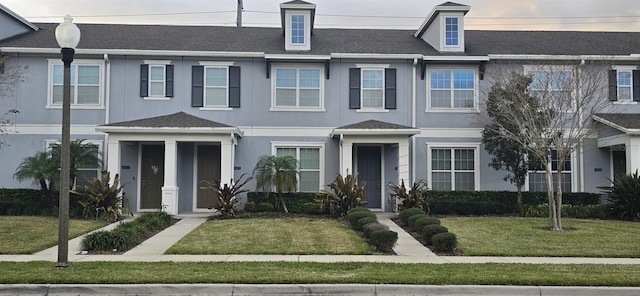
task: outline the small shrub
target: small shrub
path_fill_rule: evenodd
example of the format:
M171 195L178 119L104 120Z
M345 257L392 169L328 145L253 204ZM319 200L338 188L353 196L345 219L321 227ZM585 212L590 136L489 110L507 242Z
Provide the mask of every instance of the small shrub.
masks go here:
M614 181L612 187L604 189L609 193L608 199L611 205L611 212L612 216L622 220L635 221L640 221L640 176L637 170L634 174L621 175L617 176Z
M322 205L320 203L310 202L308 203L304 203L303 206L302 212L305 214L314 215L318 215L323 213Z
M422 214L417 214L409 217L407 220L408 221L407 225L412 229L413 229L415 225L415 221L416 221L421 218L426 217L428 216L424 213L420 213Z
M393 252L393 247L397 241L399 235L395 232L390 230L377 230L372 232L370 236L369 241L377 250L384 252Z
M365 238L370 239L371 235L374 231L383 230L389 230L388 226L385 225L377 222L376 223L372 223L368 224L363 227L363 234Z
M266 202L262 202L257 205L257 211L260 212L273 212L274 210L274 206L272 203Z
M331 188L331 192L325 190L321 190L321 194L325 196L327 204L331 205L331 209L336 213L342 216L346 215L350 210L360 205L364 198L365 181L358 182L358 173L354 176L347 173L344 177L340 174L336 174L335 181L327 185Z
M354 229L358 229L359 225L359 220L366 217L371 217L375 219L376 215L375 214L371 212L361 211L357 211L351 213L347 215L347 219L350 224Z
M415 220L413 228L415 232L421 233L425 225L440 225L440 221L438 218L425 216Z
M363 230L363 227L369 224L378 222L376 218L374 217L365 217L358 220L358 228L355 230Z
M453 252L457 246L457 239L455 234L446 232L436 234L432 237L433 245L436 252Z
M201 181L205 184L199 189L210 190L215 193L216 199L213 208L218 211L223 218L230 218L235 216L239 208L239 194L250 191L241 187L254 178L249 177L242 181L246 174L242 174L237 180L231 180L231 185L227 184L228 183L223 184L218 179L212 182L208 181Z
M351 209L346 213L349 214L353 212L360 211L371 212L371 210L365 207L359 207L361 206L357 207Z
M449 230L445 227L440 225L433 224L431 225L425 225L421 233L421 234L424 240L427 245L432 245L433 241L432 239L434 235L441 233L449 232L447 231Z
M400 219L405 225L408 224L408 218L411 216L418 214L424 213L424 211L422 209L418 208L409 208L400 212L399 217Z
M71 192L80 196L78 201L83 208L83 216L86 218L93 218L95 219L102 218L109 222L113 222L118 220L122 211L122 197L121 192L125 186L120 184L120 176L116 174L112 183L109 171L102 171L102 179L92 178L87 186L77 186L77 190L72 190Z
M244 206L244 211L247 212L256 212L256 203L254 202L246 202Z

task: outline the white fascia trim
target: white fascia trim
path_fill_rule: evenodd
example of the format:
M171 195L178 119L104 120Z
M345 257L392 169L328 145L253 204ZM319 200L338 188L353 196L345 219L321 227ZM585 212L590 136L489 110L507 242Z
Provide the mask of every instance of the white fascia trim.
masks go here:
M305 4L293 4L281 3L280 6L281 9L315 9L316 7L316 5L311 3Z
M171 60L143 60L144 65L145 64L156 65L169 65L171 64Z
M421 133L419 129L334 129L331 134L332 137L336 136L340 136L345 135L343 136L356 135L368 135L381 136L383 137L388 136L396 136L400 135L411 136Z
M490 54L487 56L491 59L499 60L503 59L508 60L575 60L579 61L584 60L598 60L609 61L613 60L620 61L637 61L640 59L640 55L635 54L627 55L542 55L520 54Z
M265 59L282 60L329 60L331 59L331 55L312 55L292 54L265 54L264 57Z
M483 129L481 128L420 128L420 134L417 135L417 137L442 138L481 138Z
M159 128L155 127L151 127L147 128L143 127L132 127L110 126L99 126L94 129L99 132L110 133L151 133L174 134L190 133L193 134L235 134L242 135L240 129L232 127L211 128L207 127L187 127L189 128L182 127L178 128L170 127L163 127Z
M640 135L640 129L629 129L602 118L594 114L593 119L610 127L617 129L627 134L628 135Z
M390 64L355 64L356 68L363 68L368 69L366 68L373 69L381 69L385 68L385 69L390 67Z
M190 51L168 50L143 50L121 49L76 49L75 54L92 54L101 55L105 54L112 55L132 55L155 56L178 56L201 57L228 57L232 58L251 57L257 58L264 57L265 53L263 52L227 52L205 51ZM35 48L13 47L1 47L0 51L8 53L23 53L46 54L60 54L60 48Z
M7 126L6 132L9 134L28 135L60 135L61 131L61 124L15 124L13 125ZM80 125L76 124L71 126L71 135L101 135L95 131L96 125Z
M428 62L429 61L490 61L490 56L423 56L422 58L423 60Z
M333 58L342 58L346 59L351 58L358 59L362 58L363 59L421 59L424 56L420 54L385 54L363 53L332 53L331 56Z
M233 66L234 64L234 62L230 61L199 61L199 65L204 66L209 66L226 67Z
M413 35L416 38L423 34L429 24L431 24L439 12L439 11L436 6L432 8L432 9L427 17L423 22L418 29Z
M0 5L0 9L14 18L18 20L29 27L35 31L37 31L40 29L39 28L16 13L11 10L5 6L1 4Z
M625 145L629 142L630 136L626 134L620 134L622 135L618 135L601 138L597 140L598 149L599 148L605 148L618 145Z
M293 137L328 137L333 129L332 127L261 127L243 126L238 127L243 131L245 136L272 137L290 136Z

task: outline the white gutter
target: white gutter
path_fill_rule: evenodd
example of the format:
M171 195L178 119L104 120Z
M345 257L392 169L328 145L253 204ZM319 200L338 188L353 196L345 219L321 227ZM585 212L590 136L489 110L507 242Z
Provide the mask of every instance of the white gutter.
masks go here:
M420 130L416 128L412 128L410 129L334 129L331 134L331 138L337 135L343 136L344 135L367 135L380 136L401 135L405 135L410 136L420 134Z
M98 49L76 49L75 54L94 54L101 55L105 54L114 55L132 55L155 56L186 56L209 57L265 57L265 52L227 52L205 51L191 51L169 50L148 50ZM60 50L59 48L34 48L12 47L1 47L0 51L11 53L22 53L45 54L59 54Z
M487 58L498 60L502 59L515 60L521 59L522 60L574 60L578 61L585 60L601 60L608 61L606 60L629 61L636 61L640 60L640 54L620 55L542 55L520 54L489 54Z
M446 62L453 61L488 61L490 60L490 56L422 56L422 59L426 61L448 61Z
M417 119L417 65L418 59L413 59L412 72L412 108L411 112L412 112L411 126L416 129ZM416 137L412 135L411 140L412 147L411 156L411 174L410 178L415 181L416 177Z
M377 59L414 59L419 58L417 59L423 58L423 54L379 54L357 53L331 53L331 58L353 58L358 59L356 58Z
M330 60L332 56L328 55L306 55L286 54L264 54L264 58L267 59L289 60Z

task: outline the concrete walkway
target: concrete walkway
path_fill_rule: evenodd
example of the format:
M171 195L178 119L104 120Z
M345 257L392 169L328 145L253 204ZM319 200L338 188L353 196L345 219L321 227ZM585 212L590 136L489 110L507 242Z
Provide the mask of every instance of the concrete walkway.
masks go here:
M147 262L167 261L182 262L239 262L262 261L313 262L378 262L401 263L430 263L434 264L457 263L520 263L543 264L636 264L640 265L640 258L599 258L565 257L500 257L458 256L438 256L425 247L391 220L394 214L384 213L377 213L379 222L388 226L392 230L398 232L398 241L394 249L397 255L165 255L164 252L184 236L205 222L207 218L203 216L182 216L179 222L159 233L133 249L121 255L92 255L82 254L80 244L82 237L69 240L69 253L69 262L96 261L124 261ZM53 247L31 255L0 255L0 261L12 261L16 262L35 261L48 261L55 262L57 258L57 247ZM114 223L102 229L110 229L118 225Z

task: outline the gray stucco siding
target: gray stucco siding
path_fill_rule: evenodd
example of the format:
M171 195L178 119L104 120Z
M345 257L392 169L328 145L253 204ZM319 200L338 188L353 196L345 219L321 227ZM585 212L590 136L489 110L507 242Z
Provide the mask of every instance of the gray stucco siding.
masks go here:
M25 33L32 30L25 25L3 11L0 11L0 40L6 39L15 36Z

